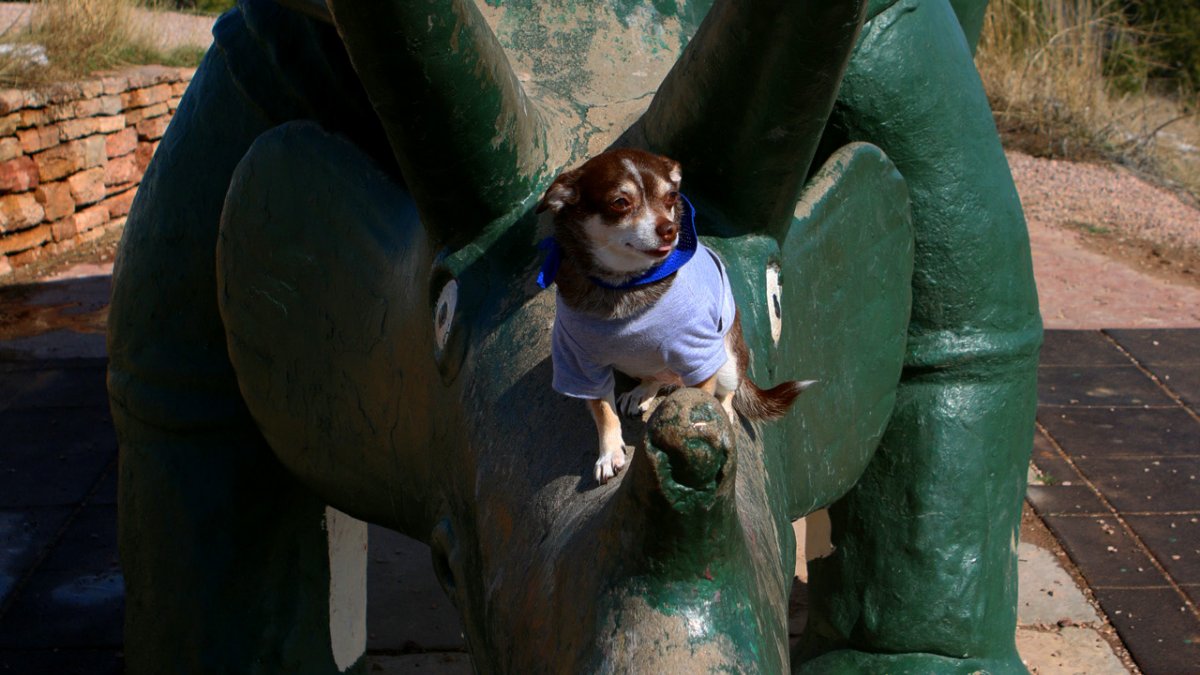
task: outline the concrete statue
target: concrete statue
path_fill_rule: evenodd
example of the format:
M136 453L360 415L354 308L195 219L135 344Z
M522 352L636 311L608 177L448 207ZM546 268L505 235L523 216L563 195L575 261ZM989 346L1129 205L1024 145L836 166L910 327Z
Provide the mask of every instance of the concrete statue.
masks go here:
M120 442L120 544L127 589L126 662L129 673L338 673L365 669L365 520L428 542L441 584L462 615L473 665L481 673L690 672L1024 672L1015 648L1016 544L1035 404L1035 367L1041 332L1023 217L970 54L986 3L980 0L828 0L555 2L440 0L245 0L225 17L146 175L128 221L115 273L110 326L109 390ZM757 380L817 379L785 418L758 427L727 418L713 397L689 388L672 393L627 439L639 441L624 471L603 486L592 477L597 441L587 411L549 388L554 291L538 288L536 202L557 173L613 145L644 148L680 161L702 241L726 261ZM835 552L810 565L808 627L799 643L789 646L786 618L795 554L792 521L830 506Z

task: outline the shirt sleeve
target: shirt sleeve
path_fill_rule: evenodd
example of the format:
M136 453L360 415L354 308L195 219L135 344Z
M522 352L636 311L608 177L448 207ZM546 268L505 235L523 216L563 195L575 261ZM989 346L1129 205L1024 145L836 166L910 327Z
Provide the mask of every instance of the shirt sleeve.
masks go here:
M573 398L600 399L612 391L614 387L614 377L610 366L598 364L580 347L561 324L556 322L552 335L553 388L556 392Z

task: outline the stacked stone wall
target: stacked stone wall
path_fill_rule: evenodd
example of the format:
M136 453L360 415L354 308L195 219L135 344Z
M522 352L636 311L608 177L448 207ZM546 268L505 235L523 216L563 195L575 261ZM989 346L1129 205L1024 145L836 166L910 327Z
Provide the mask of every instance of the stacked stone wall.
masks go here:
M0 89L0 277L46 256L61 253L122 227L143 174L193 74L195 69L146 66L75 82L61 83L34 90Z

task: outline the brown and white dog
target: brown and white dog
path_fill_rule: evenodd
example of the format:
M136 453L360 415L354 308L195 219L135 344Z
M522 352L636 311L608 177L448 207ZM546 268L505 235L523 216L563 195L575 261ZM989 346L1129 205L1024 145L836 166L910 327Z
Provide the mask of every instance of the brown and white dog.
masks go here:
M556 391L586 400L599 434L599 456L593 474L602 483L613 477L626 462L618 409L628 416L646 412L664 386L695 386L717 397L731 418L735 412L749 420L766 420L782 416L811 381L788 381L764 391L746 377L749 356L722 261L695 239L689 204L680 196L681 166L674 160L636 149L610 150L555 178L536 209L552 223L552 253L542 273L558 285L553 355ZM641 381L638 386L614 399L612 373L615 369ZM653 313L664 313L668 325L646 328Z

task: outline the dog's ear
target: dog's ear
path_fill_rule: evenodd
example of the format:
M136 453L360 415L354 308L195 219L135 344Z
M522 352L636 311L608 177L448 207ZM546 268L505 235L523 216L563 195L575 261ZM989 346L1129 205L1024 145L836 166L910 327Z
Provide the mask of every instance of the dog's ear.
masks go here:
M680 184L682 175L681 172L681 164L674 160L663 157L666 162L667 174L670 180L677 186Z
M581 171L577 169L559 175L551 184L536 208L534 213L541 213L548 210L556 214L566 206L575 204L580 200L576 183Z

